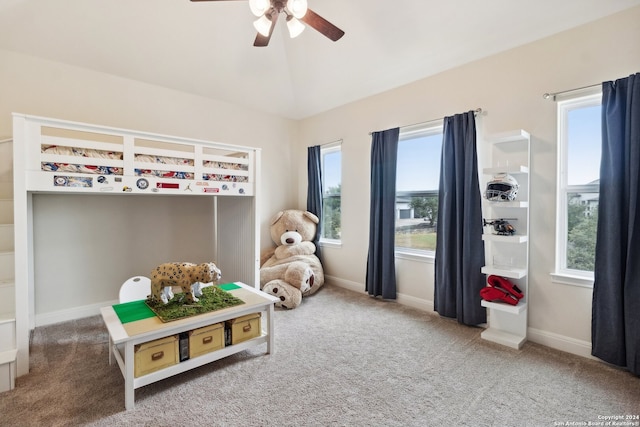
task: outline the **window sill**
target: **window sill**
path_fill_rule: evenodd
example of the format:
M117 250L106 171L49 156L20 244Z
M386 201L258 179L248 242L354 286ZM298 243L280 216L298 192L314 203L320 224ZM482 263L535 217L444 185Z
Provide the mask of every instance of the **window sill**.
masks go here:
M341 248L343 243L339 240L320 240L319 245L324 248Z
M551 273L552 282L561 284L581 287L588 288L593 288L594 279L589 277L567 274L569 273Z
M435 263L435 252L418 251L414 251L407 249L400 250L395 250L395 258L402 259L412 261L422 262L431 264Z

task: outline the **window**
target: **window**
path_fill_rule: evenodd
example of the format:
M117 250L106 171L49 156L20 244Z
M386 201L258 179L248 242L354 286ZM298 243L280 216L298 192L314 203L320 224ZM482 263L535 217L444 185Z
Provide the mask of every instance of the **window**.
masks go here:
M321 240L341 240L341 140L339 142L328 144L321 148L321 158L323 197L323 212L321 236Z
M442 122L429 126L422 125L401 129L399 138L397 162L395 243L397 251L406 253L433 254L436 248L436 225L438 209L438 197L442 140Z
M561 282L579 285L591 286L593 282L593 272L594 266L599 194L599 178L601 151L601 93L558 102L558 185L556 250L556 279Z

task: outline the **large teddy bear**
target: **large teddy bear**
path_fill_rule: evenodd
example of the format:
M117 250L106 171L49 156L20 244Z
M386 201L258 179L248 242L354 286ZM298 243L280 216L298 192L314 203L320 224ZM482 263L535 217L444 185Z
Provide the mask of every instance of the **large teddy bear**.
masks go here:
M292 309L300 305L303 296L310 295L316 292L324 283L323 269L319 259L315 254L316 248L312 241L315 236L319 220L317 216L307 211L295 210L286 210L278 212L272 219L270 230L271 236L277 247L264 252L261 257L260 280L260 286L263 291L280 299L275 305L283 308Z

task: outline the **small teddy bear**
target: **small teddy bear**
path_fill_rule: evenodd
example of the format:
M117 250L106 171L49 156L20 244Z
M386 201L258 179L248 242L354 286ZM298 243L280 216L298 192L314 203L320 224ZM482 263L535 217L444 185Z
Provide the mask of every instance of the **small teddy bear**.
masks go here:
M283 308L292 309L300 305L303 296L310 295L316 292L324 283L324 275L322 266L318 258L315 254L316 248L313 242L319 221L317 216L307 211L295 210L285 210L279 212L272 218L270 231L271 236L277 247L262 254L260 273L260 286L263 291L280 299L275 305Z

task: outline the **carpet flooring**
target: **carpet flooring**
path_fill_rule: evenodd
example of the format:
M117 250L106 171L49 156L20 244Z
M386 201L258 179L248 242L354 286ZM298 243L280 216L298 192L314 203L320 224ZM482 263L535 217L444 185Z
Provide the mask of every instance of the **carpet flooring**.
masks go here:
M117 365L108 366L107 333L100 316L36 328L32 337L30 373L17 379L15 389L0 394L0 426L404 426L520 426L605 425L608 417L629 417L615 421L631 423L610 425L640 425L637 417L640 412L640 377L597 361L557 351L528 341L520 351L511 349L480 339L481 329L464 326L450 319L328 285L320 291L304 300L301 306L291 311L275 310L275 352L266 356L266 344L137 390L135 410L125 411L123 379Z

